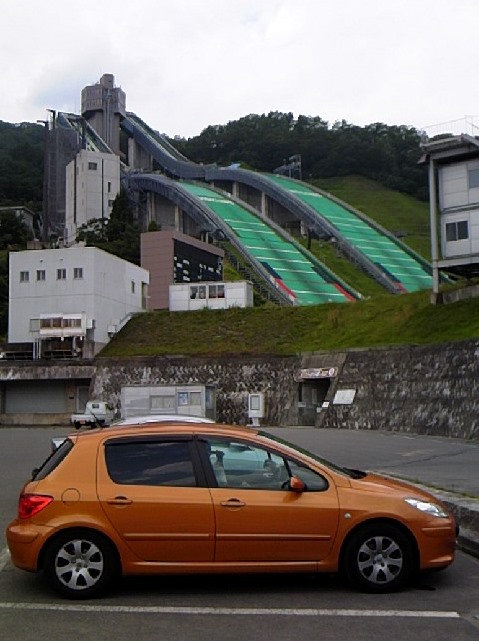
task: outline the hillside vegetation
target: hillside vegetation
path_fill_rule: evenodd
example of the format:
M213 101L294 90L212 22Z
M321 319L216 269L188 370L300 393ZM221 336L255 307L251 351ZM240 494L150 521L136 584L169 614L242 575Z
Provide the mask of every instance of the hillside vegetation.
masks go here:
M479 335L476 320L478 302L472 301L436 308L429 304L429 292L395 297L386 293L377 283L338 253L335 244L313 239L310 250L324 263L368 299L359 303L298 308L279 308L268 305L253 309L179 313L159 312L140 315L131 321L105 349L101 355L126 356L180 353L187 354L269 353L286 354L312 350L457 340ZM429 259L430 247L426 170L417 164L420 140L417 130L407 127L391 127L379 123L360 128L343 121L331 125L320 118L272 112L266 115L250 115L225 125L207 127L198 137L171 141L192 161L223 164L244 160L254 170L271 171L292 154L301 154L303 178L361 211L398 236L415 251ZM0 122L0 205L26 205L39 212L42 200L43 127L31 124L13 125ZM101 248L137 262L138 231L120 216L121 229L113 226L111 237L102 226L100 236ZM7 250L0 254L0 334L6 334L8 291ZM225 278L232 279L236 274L226 265ZM87 244L96 244L86 237ZM307 239L297 239L306 245Z
M479 337L479 299L471 299L453 304L436 306L430 304L430 292L424 292L397 296L385 294L372 299L354 303L298 307L276 307L269 305L250 309L204 310L193 312L154 312L136 315L112 340L103 350L99 356L117 357L183 355L187 356L202 355L214 356L236 354L258 355L263 354L291 355L302 352L410 344L440 343Z
M429 202L422 201L403 193L387 188L372 180L359 176L350 176L346 177L313 180L312 184L340 199L366 215L383 227L396 235L406 244L426 259L430 260L431 248L429 210Z

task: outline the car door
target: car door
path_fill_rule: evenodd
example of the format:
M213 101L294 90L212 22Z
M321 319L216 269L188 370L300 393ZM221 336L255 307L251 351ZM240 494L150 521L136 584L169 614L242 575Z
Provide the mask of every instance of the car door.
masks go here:
M141 559L154 562L204 562L214 560L214 512L210 494L201 477L202 472L197 460L197 451L189 437L127 437L106 439L98 457L98 494L101 505L111 524L129 547Z
M337 492L332 480L318 473L299 461L286 458L280 454L249 442L231 440L220 437L207 437L206 449L217 487L211 487L216 523L215 562L308 562L321 560L330 552L337 530L339 514ZM298 494L288 489L291 474L301 477L306 484L306 490Z

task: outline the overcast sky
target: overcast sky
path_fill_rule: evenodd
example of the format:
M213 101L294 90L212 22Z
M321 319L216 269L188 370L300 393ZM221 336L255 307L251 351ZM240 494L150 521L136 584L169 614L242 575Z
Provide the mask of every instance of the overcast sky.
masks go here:
M331 124L340 119L361 126L377 122L421 128L456 120L464 132L465 117L479 114L478 50L479 0L129 0L84 0L80 2L68 0L0 0L0 51L1 73L0 120L12 123L46 118L46 108L79 113L81 88L97 82L103 73L111 73L127 95L127 111L133 111L155 129L172 136L192 137L209 125L224 124L250 114L261 114L276 111L321 117ZM479 127L479 115L473 121Z

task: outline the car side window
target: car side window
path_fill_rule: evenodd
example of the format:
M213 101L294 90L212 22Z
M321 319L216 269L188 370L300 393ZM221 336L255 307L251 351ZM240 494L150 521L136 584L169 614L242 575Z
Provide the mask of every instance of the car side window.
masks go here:
M292 460L288 460L288 466L292 475L299 477L306 485L306 491L323 491L329 488L329 482L320 474L303 464Z
M324 490L328 484L324 478L308 468L300 464L286 459L276 453L250 443L212 437L208 439L208 454L218 486L223 487L250 489L285 490L291 475L296 474L306 483L306 489L311 491Z
M108 443L105 448L105 459L108 473L113 482L123 485L167 486L188 487L196 486L197 482L188 441L159 441L153 442L120 440L116 442Z
M216 480L219 487L245 488L256 489L281 489L280 477L282 468L285 479L289 478L288 473L284 466L283 458L263 448L241 441L237 441L220 438L211 437L207 439L208 453Z

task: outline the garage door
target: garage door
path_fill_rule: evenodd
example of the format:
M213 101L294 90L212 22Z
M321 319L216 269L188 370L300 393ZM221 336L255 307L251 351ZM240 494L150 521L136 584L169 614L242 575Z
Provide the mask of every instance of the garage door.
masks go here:
M5 414L22 413L63 413L67 411L67 397L65 381L14 381L5 383Z

